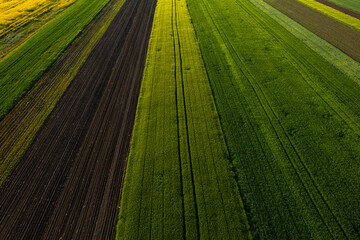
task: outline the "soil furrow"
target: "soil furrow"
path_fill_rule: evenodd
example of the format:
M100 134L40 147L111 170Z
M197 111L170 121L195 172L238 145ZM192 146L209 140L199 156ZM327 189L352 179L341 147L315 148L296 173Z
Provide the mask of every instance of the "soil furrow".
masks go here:
M142 76L155 6L155 0L128 0L122 7L104 35L100 40L52 113L33 143L0 192L0 239L58 239L62 237L66 239L81 238L109 239L114 238L123 177Z

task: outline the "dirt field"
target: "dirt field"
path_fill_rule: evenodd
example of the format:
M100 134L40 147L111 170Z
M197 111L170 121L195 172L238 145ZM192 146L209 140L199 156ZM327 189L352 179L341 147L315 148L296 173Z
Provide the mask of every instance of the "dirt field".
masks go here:
M360 13L355 12L343 7L333 3L329 2L325 0L315 0L318 2L328 6L332 8L342 12L346 14L356 18L359 19L360 19Z
M48 70L34 85L26 94L0 122L0 188L7 176L15 166L33 141L38 131L53 109L92 51L120 9L125 0L111 0L100 12L67 49L53 64Z
M360 32L355 29L350 27L315 10L295 0L264 0L268 3L291 18L333 45L354 59L360 62Z
M45 124L32 145L0 191L0 239L109 239L114 238L122 183L140 86L155 5L155 0L127 0L107 31L97 45Z

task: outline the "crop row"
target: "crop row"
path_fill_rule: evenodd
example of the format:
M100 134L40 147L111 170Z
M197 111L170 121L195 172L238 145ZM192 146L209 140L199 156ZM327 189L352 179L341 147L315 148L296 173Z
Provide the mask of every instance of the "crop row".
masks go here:
M28 0L24 1L20 0L16 0L14 1L4 1L0 3L0 10L1 14L0 19L0 37L9 32L14 31L32 21L38 20L42 15L51 10L55 12L60 9L72 4L76 0L63 0L55 2L47 0Z
M149 238L160 239L208 239L213 238L222 239L230 237L237 239L249 239L248 225L242 202L233 175L226 146L208 80L187 8L185 0L159 0L157 4L139 101L121 201L120 214L117 230L117 239L145 239Z
M217 239L356 239L360 237L360 166L360 105L360 64L260 0L158 0L152 30L122 194L117 232L118 239L182 239L186 238ZM122 5L124 0L79 0L66 11L43 28L16 51L0 62L0 186L31 143L38 131L86 60L97 43ZM94 162L79 153L82 163L73 169L84 173L88 163L104 174L106 168L100 164L107 159L109 136L117 138L121 127L113 133L111 124L105 130L91 131L94 138L84 152L90 151ZM76 207L82 200L72 188L67 188L58 204L69 202L66 207L75 209L70 218L75 222L77 213L84 210ZM107 120L100 115L96 118L101 126L123 114L108 114L105 101L98 112L105 113ZM114 107L117 103L112 94L123 102L123 89L103 95ZM132 48L124 54L139 64ZM74 185L93 194L79 179ZM66 225L67 218L58 219L52 214L51 220ZM102 186L91 181L92 187L102 193ZM86 202L96 208L94 195ZM108 72L116 86L122 82ZM63 214L63 207L57 207L56 214ZM100 179L89 170L89 178ZM112 42L119 53L122 46ZM135 22L140 19L133 15L128 17ZM69 130L73 122L67 118ZM116 30L111 33L122 39ZM280 4L281 0L266 0ZM73 203L67 195L67 191L74 199ZM126 31L135 29L128 24ZM121 64L114 67L121 71ZM85 121L91 119L82 114ZM105 11L96 18L101 9ZM91 79L97 81L96 74ZM76 224L66 227L74 228Z
M112 0L100 13L97 18L82 31L82 33L54 63L50 68L34 85L30 90L0 122L0 133L1 137L0 142L0 187L8 175L30 145L41 127L71 82L72 81L98 41L104 33L124 2L123 0Z
M44 0L13 0L11 1L4 1L0 2L0 59L2 59L8 55L12 51L18 47L28 39L47 23L56 17L67 8L73 4L76 0L62 0L58 1Z
M198 1L188 0L189 8L223 128L225 137L230 151L240 191L244 202L253 236L263 239L330 239L357 238L360 224L359 199L360 187L355 183L360 181L357 171L360 152L359 142L360 124L359 85L328 62L272 19L248 1L240 1L228 0L224 1L206 0Z
M266 0L266 2L289 17L317 35L343 52L355 60L360 61L360 45L357 43L360 42L360 31L334 19L296 0L292 0L288 1L284 0Z
M279 24L305 44L341 71L347 75L353 80L360 84L360 63L356 61L347 55L343 52L301 25L285 15L264 1L256 0L250 0L253 4L279 23Z
M78 35L84 28L98 13L107 3L110 0L105 0L97 1L79 0L60 15L42 28L33 36L17 49L0 62L0 120L13 107L38 79L59 56L65 49Z

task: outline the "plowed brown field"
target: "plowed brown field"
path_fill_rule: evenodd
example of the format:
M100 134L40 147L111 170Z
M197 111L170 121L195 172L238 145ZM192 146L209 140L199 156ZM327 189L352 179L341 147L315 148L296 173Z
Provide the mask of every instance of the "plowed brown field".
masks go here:
M114 237L123 177L142 76L155 6L155 0L128 0L123 6L56 107L45 124L32 145L0 191L0 239L110 239Z
M305 27L317 35L330 43L354 59L360 62L360 31L357 30L321 13L320 12L305 5L295 0L264 0L268 3L291 18Z

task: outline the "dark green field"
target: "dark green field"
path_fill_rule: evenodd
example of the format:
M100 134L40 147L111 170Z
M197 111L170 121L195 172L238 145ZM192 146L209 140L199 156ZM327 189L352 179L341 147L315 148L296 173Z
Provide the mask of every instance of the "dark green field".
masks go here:
M239 188L243 199L254 238L267 239L334 239L358 238L360 225L359 176L360 140L359 136L360 86L336 69L253 5L247 1L217 1L209 0L197 1L189 0L189 7L218 110L226 139L231 154Z

